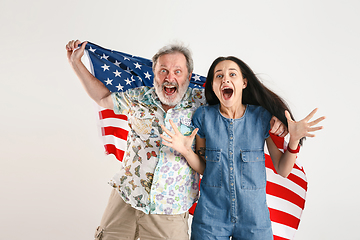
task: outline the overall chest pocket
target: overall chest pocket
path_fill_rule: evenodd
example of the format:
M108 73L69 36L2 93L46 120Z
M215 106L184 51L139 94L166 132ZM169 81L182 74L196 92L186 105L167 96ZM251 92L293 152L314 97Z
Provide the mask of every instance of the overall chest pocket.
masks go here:
M206 167L205 170L202 180L201 180L203 184L204 184L211 187L221 187L222 185L222 174L223 174L222 170L221 159L221 150L217 149L206 149L205 152Z
M261 189L266 187L266 178L265 161L264 150L251 150L247 151L240 151L241 159L241 189L254 190Z

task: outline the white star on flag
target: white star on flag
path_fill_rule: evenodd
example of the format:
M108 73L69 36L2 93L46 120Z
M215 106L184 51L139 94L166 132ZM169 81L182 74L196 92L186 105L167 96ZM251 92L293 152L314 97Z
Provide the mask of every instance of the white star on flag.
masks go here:
M200 81L200 76L196 74L192 77L194 80L195 81Z
M137 68L141 70L141 65L138 63L134 63L136 69Z
M115 87L118 89L118 91L122 91L123 90L123 86L119 83L119 85Z
M100 67L104 69L103 71L108 70L109 70L109 67L111 66L109 66L105 64L102 66Z
M114 80L107 78L107 80L105 80L107 86L108 85L112 85L112 81Z
M117 65L115 66L120 67L121 62L118 62L116 59L114 65Z
M128 77L127 79L125 79L126 84L129 85L131 84L131 79L130 81Z
M145 74L145 78L148 78L150 81L151 75L147 72L145 73L143 74Z
M93 52L94 54L96 50L97 49L93 49L90 45L89 51Z
M106 59L107 61L109 56L106 56L104 53L102 57L101 55L101 59Z
M115 75L115 77L121 77L121 73L123 72L119 72L116 68L116 71L112 73L116 74Z

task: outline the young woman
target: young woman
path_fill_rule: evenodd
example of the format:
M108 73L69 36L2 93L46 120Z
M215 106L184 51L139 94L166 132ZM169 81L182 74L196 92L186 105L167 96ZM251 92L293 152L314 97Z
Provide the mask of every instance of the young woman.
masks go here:
M205 95L209 105L201 107L195 112L192 120L195 129L190 136L183 136L172 123L174 133L163 127L164 132L169 136L162 135L164 145L171 147L183 155L193 169L203 175L201 186L201 195L194 216L192 226L191 239L234 239L258 239L265 240L273 238L268 208L266 202L266 182L264 144L266 144L277 173L284 177L288 176L292 169L303 137L314 137L313 132L323 128L314 126L326 117L322 117L310 122L317 109L313 110L307 117L300 121L294 121L289 109L282 99L263 85L257 78L251 69L240 59L233 57L218 57L209 68L205 89ZM287 126L290 135L287 151L281 152L276 146L269 135L270 127L269 123L272 116L275 116ZM196 154L191 148L191 144L196 134Z

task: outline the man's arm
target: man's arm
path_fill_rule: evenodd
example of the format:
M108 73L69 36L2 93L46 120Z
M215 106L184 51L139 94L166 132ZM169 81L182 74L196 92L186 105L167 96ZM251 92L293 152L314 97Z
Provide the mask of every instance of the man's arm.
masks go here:
M270 132L275 135L282 137L284 137L288 134L288 130L286 126L280 120L274 116L273 116L270 121L270 128L271 128Z
M80 80L85 90L88 94L98 105L109 109L113 109L113 103L111 97L111 92L107 89L103 83L92 75L84 65L81 60L84 53L85 47L88 42L83 43L79 49L78 46L82 43L78 40L71 40L66 46L67 56L69 63Z

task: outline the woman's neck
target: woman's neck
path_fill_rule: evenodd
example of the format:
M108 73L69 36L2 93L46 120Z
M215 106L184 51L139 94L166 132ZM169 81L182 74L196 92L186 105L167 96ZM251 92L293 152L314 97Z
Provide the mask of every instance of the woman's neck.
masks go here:
M239 105L230 107L225 107L227 106L220 105L220 112L223 116L227 118L234 119L240 118L244 115L246 108L246 106L242 104Z

